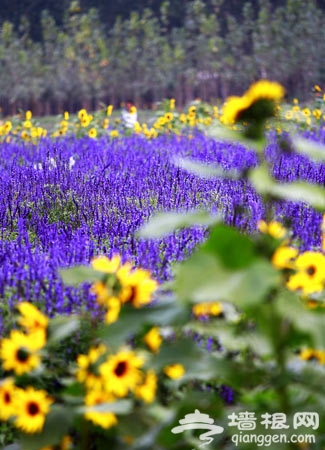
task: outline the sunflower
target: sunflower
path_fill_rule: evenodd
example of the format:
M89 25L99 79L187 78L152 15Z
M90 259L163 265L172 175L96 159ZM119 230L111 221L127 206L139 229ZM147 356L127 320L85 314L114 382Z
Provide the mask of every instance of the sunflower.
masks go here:
M109 303L113 296L113 292L111 288L112 287L107 286L104 282L100 281L96 281L92 286L91 288L91 292L93 292L96 296L98 304L106 306Z
M164 115L163 117L159 117L157 121L159 126L164 126L167 122L167 121Z
M12 330L9 338L3 338L1 343L0 352L0 356L3 361L3 368L7 371L13 370L18 375L28 372L36 368L40 362L40 358L36 351L45 345L44 333L35 332L30 335L26 335L16 330Z
M196 116L187 115L188 125L191 127L195 127L197 123L197 121L195 117Z
M133 271L127 270L130 268L125 264L124 267L119 270L118 275L119 280L122 286L122 289L119 295L120 298L123 303L130 302L135 308L139 308L150 303L152 301L152 297L153 293L157 290L158 286L157 282L151 278L149 271L142 269L134 269Z
M3 128L6 134L10 132L12 128L12 125L11 121L6 121L3 126Z
M312 112L313 115L316 119L317 120L321 119L322 115L322 110L318 108L315 108Z
M213 109L213 116L216 118L220 117L219 116L219 110L218 106L214 106Z
M85 116L80 119L81 126L85 128L89 126L87 125L89 125L91 120L90 120L89 116Z
M153 370L149 370L146 375L145 379L142 384L138 385L135 389L134 392L136 396L137 397L143 400L147 403L152 403L155 397L156 392L157 388L157 377L154 371Z
M224 105L222 110L222 114L220 119L223 124L227 125L231 125L239 121L242 113L248 109L251 103L247 97L230 96L226 101Z
M106 311L105 318L106 323L110 324L116 322L119 316L121 308L121 303L120 299L115 297L111 297L111 298L107 300L106 305L105 305L107 309Z
M294 291L301 291L305 295L309 295L315 293L322 292L324 285L322 282L317 281L313 280L304 272L298 272L291 276L290 276L286 284L288 289Z
M78 116L79 120L81 120L87 117L88 115L87 111L85 110L87 109L82 109L78 111Z
M113 130L110 132L110 136L113 138L117 138L119 136L119 132L117 130Z
M102 272L112 274L110 273L115 273L121 265L121 259L119 255L115 255L110 259L109 259L105 256L101 255L92 259L91 264L94 269Z
M32 111L28 110L25 112L25 119L27 120L31 120L32 116Z
M113 109L113 105L108 105L106 109L106 114L107 116L111 116Z
M23 130L21 133L21 135L20 135L22 139L26 139L24 140L28 141L30 140L30 137L27 131Z
M76 372L76 377L78 381L85 384L87 388L98 389L102 388L102 378L98 371L97 365L100 357L105 354L107 350L104 344L102 344L97 347L92 347L89 351L87 355L79 355L77 358L77 364L78 368Z
M21 302L17 307L18 310L22 317L18 318L18 322L26 331L30 332L36 330L41 330L46 331L49 321L47 317L40 312L32 303L28 302Z
M181 113L179 117L179 118L182 123L186 123L187 122L187 118L186 114L182 113Z
M142 128L139 122L137 121L134 125L133 129L135 133L141 133L142 129Z
M281 101L284 96L285 92L284 88L279 83L266 80L260 80L250 86L246 94L252 102L255 102L262 99L265 100L270 100L276 102Z
M173 119L173 114L171 112L167 112L164 117L165 117L166 121L169 122Z
M300 356L299 354L300 359L307 361L311 360L315 360L318 361L319 364L325 364L325 352L324 350L320 350L307 348L302 350L301 349Z
M91 138L96 138L97 136L97 132L96 128L92 127L93 128L90 128L88 132L88 136Z
M27 433L36 433L41 431L45 421L45 417L48 412L53 401L44 390L36 390L32 387L27 387L26 390L19 390L16 397L16 418L14 423L16 427Z
M144 337L144 341L151 351L156 353L159 349L161 345L162 341L162 338L160 334L159 329L158 327L153 327Z
M296 273L290 277L287 283L287 287L292 290L296 290L301 289L303 293L307 295L314 292L320 292L324 289L325 281L325 255L319 252L313 251L306 251L298 256L295 261L295 265Z
M5 421L15 414L15 410L16 410L14 401L15 393L17 392L18 388L15 387L14 382L12 378L6 378L0 385L0 419Z
M194 106L189 107L188 110L188 114L191 116L195 116L196 112L196 106L192 105Z
M295 248L287 246L279 246L275 251L272 257L272 263L275 267L279 269L292 268L294 267L294 260L297 256L299 251Z
M32 126L32 124L30 120L27 120L23 122L23 127L26 128L31 128Z
M310 109L306 107L306 109L305 107L302 111L302 113L305 117L309 117L311 114L311 113Z
M105 256L99 256L94 258L91 262L93 269L107 274L115 274L121 266L121 259L119 255L114 255L110 260ZM114 303L114 298L112 288L102 281L96 281L92 287L92 291L96 294L98 303L101 304L112 307L112 300Z
M119 397L123 397L127 395L129 391L133 391L137 385L141 383L142 379L142 374L139 369L143 366L144 360L132 351L124 350L110 357L99 367L99 371L103 378L105 385L105 389L109 392Z
M90 421L99 426L105 429L107 429L117 424L117 417L112 412L108 411L102 411L104 412L94 410L94 411L88 410L90 411L85 412L85 418ZM110 394L101 390L91 390L85 397L85 402L86 406L98 406L103 404L108 403L114 402L115 398Z
M182 378L185 373L185 369L183 365L182 364L174 363L176 364L169 365L164 367L164 372L169 378L173 379L177 379Z
M234 96L227 99L224 106L221 118L222 122L227 125L231 125L237 122L245 122L256 121L260 122L275 115L276 111L276 103L280 101L284 96L284 88L278 83L266 80L261 80L252 84L242 97L238 97Z
M134 105L132 107L131 105L130 111L129 109L130 114L136 114L137 110L137 109Z

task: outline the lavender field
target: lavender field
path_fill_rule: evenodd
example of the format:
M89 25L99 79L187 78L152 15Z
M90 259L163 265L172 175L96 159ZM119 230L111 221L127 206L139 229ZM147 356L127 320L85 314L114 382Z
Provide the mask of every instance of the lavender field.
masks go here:
M136 135L115 140L65 137L59 140L42 139L37 147L27 143L3 144L0 155L1 178L0 183L1 200L0 205L0 297L11 307L23 298L44 307L47 314L75 312L82 306L90 310L96 309L96 302L87 285L78 289L64 286L58 274L58 269L79 264L88 264L94 255L103 254L109 257L117 253L125 260L131 260L137 265L151 270L155 278L160 282L172 278L172 263L185 259L206 236L206 230L201 226L179 231L161 240L142 240L135 233L156 211L190 211L203 208L213 213L221 212L225 222L249 233L257 233L257 222L266 215L261 199L245 179L245 171L258 163L256 154L240 144L220 142L196 132L193 138L163 135L151 141ZM289 150L289 145L279 147L276 135L270 133L266 150L266 157L276 179L283 181L303 180L321 185L325 184L325 164L312 162L305 157ZM321 214L302 203L278 202L274 204L274 216L293 229L293 236L303 250L321 247ZM226 171L232 169L238 174L238 179L202 179L176 166L174 157L184 157L209 164L221 165ZM325 143L325 130L306 134L312 140Z

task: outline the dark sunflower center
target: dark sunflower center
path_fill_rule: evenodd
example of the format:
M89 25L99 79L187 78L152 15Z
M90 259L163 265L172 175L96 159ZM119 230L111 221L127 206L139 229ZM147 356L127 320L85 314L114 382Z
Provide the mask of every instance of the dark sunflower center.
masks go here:
M30 401L27 406L27 410L29 415L33 416L39 413L40 409L38 404L36 402Z
M126 373L127 369L127 363L124 361L122 361L118 363L114 371L117 377L121 377Z
M133 302L135 300L137 293L137 289L134 285L133 287L132 285L129 299L130 302Z
M29 356L29 352L25 349L23 348L19 348L16 354L17 360L22 363L26 362L28 360Z
M316 268L314 265L310 265L306 270L306 271L308 275L313 276L316 272L317 269Z
M11 397L9 393L7 392L5 392L4 395L4 403L9 404L11 401Z

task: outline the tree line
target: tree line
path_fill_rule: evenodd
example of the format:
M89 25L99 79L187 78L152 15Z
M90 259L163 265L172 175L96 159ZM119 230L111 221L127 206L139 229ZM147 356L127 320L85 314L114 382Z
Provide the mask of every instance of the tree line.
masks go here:
M31 32L33 24L23 15L18 26L7 20L2 23L0 39L0 105L4 114L13 114L19 109L32 109L35 115L54 114L64 110L75 111L80 108L97 109L103 103L117 105L131 97L139 107L150 107L155 102L167 97L174 97L179 107L196 98L211 102L224 98L231 94L240 93L253 81L260 78L276 80L284 85L289 96L296 96L302 99L307 99L314 84L324 85L325 79L325 18L323 10L312 0L287 0L276 6L268 0L242 3L240 14L235 15L222 11L222 0L210 0L209 4L201 0L191 0L184 3L182 24L174 25L173 2L165 2L160 5L159 14L151 8L131 12L127 17L118 16L110 27L106 26L97 8L83 9L78 1L72 2L65 12L62 24L58 22L48 10L41 11L41 39L34 39Z

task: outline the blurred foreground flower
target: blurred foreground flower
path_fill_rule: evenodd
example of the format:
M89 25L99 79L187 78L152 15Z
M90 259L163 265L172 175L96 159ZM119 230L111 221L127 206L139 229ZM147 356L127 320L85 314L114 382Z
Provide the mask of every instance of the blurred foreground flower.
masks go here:
M266 80L260 80L252 85L241 97L235 96L229 97L225 102L220 120L226 125L233 125L236 123L241 123L246 125L244 132L244 136L251 138L258 139L262 137L265 120L276 115L276 107L278 102L281 101L285 93L284 89L279 83Z

